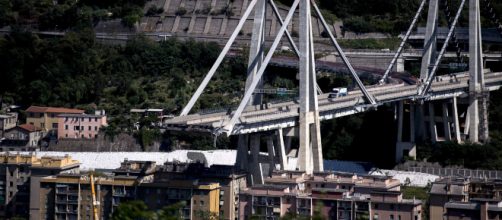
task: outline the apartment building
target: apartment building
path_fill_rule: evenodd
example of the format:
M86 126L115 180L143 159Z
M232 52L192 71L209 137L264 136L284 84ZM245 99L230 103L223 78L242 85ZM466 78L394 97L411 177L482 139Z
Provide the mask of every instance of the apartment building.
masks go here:
M207 167L202 163L189 163L167 162L155 173L155 178L159 181L168 182L174 180L185 180L190 179L194 180L196 179L203 182L213 182L218 183L220 187L219 202L219 213L220 218L233 220L238 218L239 198L240 190L246 187L246 174L232 166L214 165Z
M14 113L0 114L0 138L4 137L4 133L8 130L15 127L17 125L18 115L17 113L13 112Z
M430 219L443 219L444 214L446 211L445 204L449 202L458 202L465 203L469 201L469 188L470 180L462 178L444 178L433 183L429 192L429 202L430 206L429 209Z
M95 177L96 195L100 204L98 208L100 219L109 219L120 203L125 201L136 200L144 201L151 211L174 205L179 206L179 212L182 219L190 219L201 220L211 216L228 215L221 211L222 207L226 207L225 202L235 202L226 196L231 190L226 185L224 189L230 190L225 193L219 182L210 180L203 177L199 178L193 178L191 171L183 168L191 167L189 164L167 163L163 166L157 166L155 162L126 160L111 174ZM39 184L38 197L35 201L40 201L38 207L32 209L30 219L92 219L92 198L89 174L60 174L42 178ZM203 172L211 169L202 167ZM226 176L225 169L221 172Z
M417 220L421 219L422 209L422 202L418 200L407 200L402 198L399 181L388 177L360 176L352 174L327 172L308 175L302 172L291 171L273 172L271 177L265 179L265 184L251 187L241 191L240 202L240 219L249 219L253 218L264 219L280 219L288 214L304 216L319 215L328 219L342 219L346 220L359 219L368 219Z
M107 126L107 118L103 111L96 111L95 115L87 114L62 114L58 115L58 139L67 138L76 139L83 138L88 139L92 139L97 138L98 134L100 130L103 126Z
M6 131L4 135L4 139L2 142L2 150L4 146L12 147L14 146L31 147L35 147L39 145L39 143L43 136L43 132L42 129L30 124L24 124L17 126ZM8 148L4 150L12 150Z
M33 155L24 155L3 153L5 154L0 154L0 218L9 218L13 216L28 217L30 202L31 183L36 183L41 176L50 175L68 172L78 172L79 163L68 156L66 157L45 157L39 158Z
M502 180L473 179L467 178L452 178L451 177L441 179L433 183L429 193L430 202L430 219L459 220L497 220L502 219Z
M56 135L58 127L58 115L63 114L83 114L85 110L65 108L54 107L50 107L30 106L26 111L26 123L41 128L44 132L49 133L52 135Z

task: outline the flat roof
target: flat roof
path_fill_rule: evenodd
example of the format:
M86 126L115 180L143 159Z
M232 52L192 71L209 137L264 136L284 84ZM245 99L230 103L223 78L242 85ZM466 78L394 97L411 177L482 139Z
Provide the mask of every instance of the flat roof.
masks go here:
M119 168L124 160L149 161L153 161L160 165L167 161L194 162L197 160L192 156L201 154L205 157L208 166L217 165L234 165L236 160L236 150L218 150L208 151L186 150L177 150L172 152L67 152L45 151L40 151L35 153L38 157L47 156L61 156L70 155L74 160L78 160L81 164L81 170L87 170L104 169L113 170ZM18 151L14 151L10 153L25 155L30 153L28 152Z
M105 115L101 115L87 114L60 114L56 117L64 118L62 117L70 117L87 118L100 118L105 117Z
M84 110L67 108L57 107L48 107L34 106L30 106L27 110L26 108L26 112L43 113L84 113Z

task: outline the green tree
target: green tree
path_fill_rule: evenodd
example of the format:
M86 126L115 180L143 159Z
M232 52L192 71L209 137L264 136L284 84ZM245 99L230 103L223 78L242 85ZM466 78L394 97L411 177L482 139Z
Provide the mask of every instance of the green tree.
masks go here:
M145 203L141 201L130 201L128 202L122 202L113 213L111 219L114 220L150 220L154 219L155 215L155 213L151 211L149 211Z

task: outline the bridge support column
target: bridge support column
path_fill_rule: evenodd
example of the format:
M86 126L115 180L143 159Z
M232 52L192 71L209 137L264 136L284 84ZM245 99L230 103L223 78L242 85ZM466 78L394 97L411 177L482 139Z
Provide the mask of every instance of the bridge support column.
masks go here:
M431 64L435 59L437 47L436 40L437 42L436 36L436 32L438 24L439 0L429 0L429 6L427 23L425 36L424 41L424 53L423 55L420 76L420 80L424 82L427 80L430 69Z
M455 135L455 139L457 143L461 143L462 141L461 139L460 126L458 112L457 97L453 97L452 107L453 111L453 119Z
M429 114L429 124L430 134L430 138L433 143L436 143L438 139L437 132L437 128L435 118L435 114L434 107L433 103L429 102L428 104Z
M263 61L264 55L264 50L265 24L266 5L267 0L260 0L256 3L255 10L252 36L249 54L248 67L251 67L256 61L256 66L248 73L246 82L246 86L245 90L247 91L256 77L257 72L261 66ZM262 101L262 94L254 94L249 103L249 105L260 105ZM256 89L263 89L262 81L260 81Z
M279 158L280 166L281 170L285 170L288 162L287 160L288 160L286 155L285 144L284 140L283 131L281 127L277 132L277 143L278 147L277 150Z
M398 103L399 103L397 107L397 111L398 111L397 115L398 125L398 135L397 140L398 142L402 142L403 130L403 125L404 109L404 105L403 101L399 101Z
M482 53L481 19L480 18L480 7L479 0L469 0L469 51L470 55L469 60L469 73L470 77L469 82L469 93L470 97L469 106L469 142L477 143L481 140L488 141L488 126L486 104L486 97L484 94L485 89L484 86L484 79Z
M442 105L442 116L443 122L444 136L446 141L450 141L452 137L451 136L451 126L450 122L449 111L448 106L446 102L443 102Z
M249 135L245 134L247 135L239 135L238 140L238 147L236 165L239 169L246 170L248 169L248 165L249 145Z
M398 134L397 139L395 157L395 162L399 162L405 157L411 157L416 159L416 149L414 121L415 119L415 115L414 104L410 103L409 108L409 140L405 141L403 137L404 129L405 108L404 101L399 101L397 107Z
M396 67L396 72L402 73L400 72L405 72L405 59L401 57L402 58L398 58L397 60Z
M268 156L269 162L269 166L270 166L268 175L270 176L275 169L276 169L275 160L276 156L274 143L273 141L273 137L271 136L266 138L268 139L266 140L267 144Z
M251 164L248 170L251 174L252 182L251 180L252 185L261 184L265 183L264 182L263 173L262 167L260 161L260 135L258 134L252 134L250 138L251 155L252 161L251 159Z
M299 65L300 91L300 95L299 134L300 140L297 170L304 171L308 174L312 174L315 169L315 171L323 171L323 164L320 129L319 115L317 94L316 85L316 77L314 55L314 49L312 29L311 3L310 0L301 0L299 6L299 13L300 19L299 54L300 60Z
M418 126L417 129L417 135L420 141L425 141L425 140L427 136L426 132L425 115L424 104L417 104L416 113L416 121Z

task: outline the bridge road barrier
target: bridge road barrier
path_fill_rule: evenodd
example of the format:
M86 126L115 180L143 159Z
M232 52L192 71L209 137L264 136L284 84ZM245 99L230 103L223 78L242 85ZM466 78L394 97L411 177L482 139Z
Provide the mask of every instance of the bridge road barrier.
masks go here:
M454 168L449 168L427 167L408 167L403 169L406 171L424 173L435 175L443 177L458 177L486 179L492 180L497 179L502 179L502 170L482 170L478 169L472 170L474 169Z

